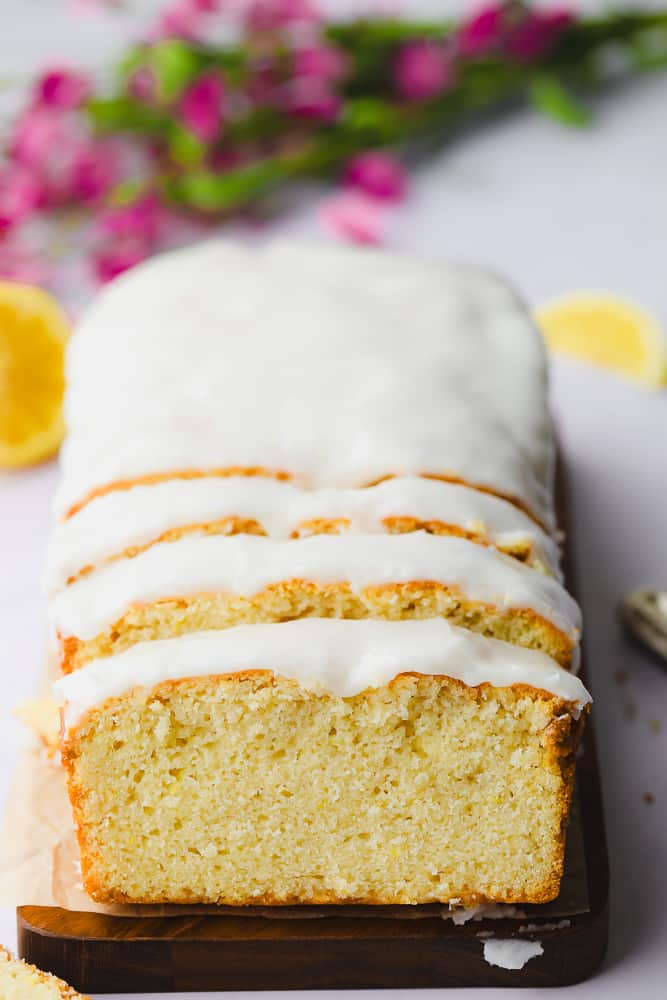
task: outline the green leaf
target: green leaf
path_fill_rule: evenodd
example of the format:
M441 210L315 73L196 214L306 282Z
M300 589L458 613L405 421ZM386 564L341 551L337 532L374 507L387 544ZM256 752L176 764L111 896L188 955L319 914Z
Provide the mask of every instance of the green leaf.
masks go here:
M205 66L220 69L229 85L233 87L241 87L246 81L248 74L248 67L250 59L250 53L241 48L230 48L228 49L212 49L202 50L202 56Z
M146 59L148 50L144 45L130 50L123 58L118 65L118 72L122 80L127 80L137 70L146 65Z
M538 74L530 84L528 92L533 105L544 114L560 122L570 126L581 127L589 124L590 116L588 110L579 103L556 76L548 74Z
M152 133L160 132L164 130L169 121L163 111L142 104L127 96L121 96L106 99L98 98L89 101L86 106L86 112L91 123L97 131L106 132L113 132L134 131Z
M667 27L661 26L641 32L629 41L632 53L634 69L648 71L661 68L667 65Z
M340 124L357 134L367 134L369 141L384 143L393 141L400 135L402 127L402 120L400 112L393 104L381 98L369 97L356 97L348 100L344 107Z
M161 101L170 103L177 99L197 76L202 66L202 55L181 40L170 39L154 44L146 53L146 62L155 73L158 96Z
M175 121L169 128L168 146L169 154L172 161L179 166L186 167L191 167L199 165L205 157L208 146L192 132Z
M107 199L110 206L116 208L125 207L136 201L146 188L147 184L145 179L135 178L130 178L114 186Z
M220 212L227 211L248 203L274 182L281 179L281 171L275 161L267 161L220 174L204 170L195 171L165 182L166 193L174 200L205 212Z
M263 140L276 135L283 131L289 122L284 113L270 107L255 106L246 115L226 123L225 137L232 141L245 142L258 139Z
M325 26L325 37L331 42L353 49L362 49L372 46L395 47L400 44L422 38L443 39L450 34L454 26L452 22L433 22L411 21L397 17L384 18L378 17L362 18L350 21L335 21Z

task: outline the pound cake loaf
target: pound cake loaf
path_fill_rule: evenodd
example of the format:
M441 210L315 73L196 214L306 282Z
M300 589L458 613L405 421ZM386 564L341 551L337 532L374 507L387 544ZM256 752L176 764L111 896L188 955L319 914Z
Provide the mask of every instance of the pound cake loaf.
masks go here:
M46 580L63 677L56 685L63 704L62 751L77 828L85 887L97 900L280 905L302 903L540 902L558 894L576 747L591 699L576 676L581 614L562 584L552 505L553 453L543 347L523 308L500 281L472 268L420 262L385 253L276 244L255 250L219 241L156 259L113 282L90 309L68 348L66 407L68 433Z

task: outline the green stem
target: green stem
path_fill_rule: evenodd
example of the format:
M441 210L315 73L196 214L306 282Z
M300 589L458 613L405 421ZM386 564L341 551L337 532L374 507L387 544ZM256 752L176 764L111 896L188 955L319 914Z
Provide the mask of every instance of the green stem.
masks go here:
M512 61L500 56L467 60L460 68L460 76L454 88L433 101L422 103L398 103L393 99L391 77L394 55L407 40L444 36L452 30L451 24L424 24L390 20L358 21L327 26L324 36L347 53L354 72L345 85L345 105L339 122L310 132L294 150L294 120L281 113L259 107L228 126L226 141L250 142L283 135L292 145L249 165L220 173L200 167L174 174L173 167L159 180L165 195L178 204L209 213L225 213L250 204L269 191L293 179L332 171L356 152L375 147L404 144L421 135L448 131L467 117L540 91L545 109L560 85L587 90L604 85L609 76L600 56L612 45L625 52L631 70L643 70L667 64L667 11L629 12L578 21L565 31L546 58L534 63ZM169 111L141 110L129 97L123 96L93 105L92 114L97 124L115 131L126 128L162 136L169 133ZM169 57L175 66L225 64L241 72L247 61L242 47L220 51L196 47L193 58L185 57L181 49Z
M258 163L219 174L212 171L200 170L165 180L164 191L171 200L208 213L223 213L244 207L270 191L294 179L320 175L332 172L357 152L390 144L405 143L419 135L453 126L466 115L504 102L519 95L525 86L525 74L511 67L500 87L497 75L493 86L481 76L467 82L437 101L414 107L394 106L393 114L381 115L389 109L382 105L377 109L380 120L373 123L361 107L360 121L356 121L357 104L368 105L368 99L351 99L341 122L308 138L297 152L275 154Z

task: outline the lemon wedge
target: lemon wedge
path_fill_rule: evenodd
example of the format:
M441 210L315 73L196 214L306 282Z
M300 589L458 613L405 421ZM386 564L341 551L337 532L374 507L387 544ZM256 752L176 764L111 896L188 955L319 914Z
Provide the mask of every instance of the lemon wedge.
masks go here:
M67 319L57 302L47 293L37 287L9 281L0 281L0 468L18 468L38 462L54 454L61 443L64 431L62 404L64 385L64 347L70 329Z
M667 384L667 339L655 318L640 306L628 300L605 293L575 292L547 302L536 310L535 317L550 350L566 354L586 362L613 370L648 388L657 389Z

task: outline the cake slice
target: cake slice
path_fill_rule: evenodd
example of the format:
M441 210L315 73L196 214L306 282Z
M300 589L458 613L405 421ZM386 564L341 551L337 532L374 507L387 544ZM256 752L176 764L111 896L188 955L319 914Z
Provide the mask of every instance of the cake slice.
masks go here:
M63 751L79 839L85 887L99 901L265 904L311 903L544 902L558 893L577 742L590 698L580 681L542 654L483 637L436 619L410 622L312 620L242 627L140 644L114 657L113 666L99 660L57 682L65 703Z
M560 583L500 553L460 537L431 535L421 531L396 535L318 535L296 540L279 541L250 535L190 537L155 545L132 559L122 559L102 567L59 592L51 602L52 621L60 640L64 673L81 666L88 660L118 652L138 641L170 637L204 629L220 629L244 623L277 622L306 617L405 619L441 616L480 633L545 651L564 666L571 664L579 638L579 609Z
M333 489L307 490L290 483L260 476L210 477L170 480L123 490L113 490L88 502L77 514L57 524L51 542L45 578L48 592L55 592L107 562L133 557L160 542L177 540L188 535L252 533L277 539L298 538L321 533L405 533L421 529L433 534L456 535L494 548L550 575L559 576L559 552L554 540L520 509L501 498L457 484L410 476L389 479L365 489Z
M14 960L6 949L0 946L0 999L5 1000L90 1000L66 984L65 982L49 973L44 972L31 965L20 960Z

